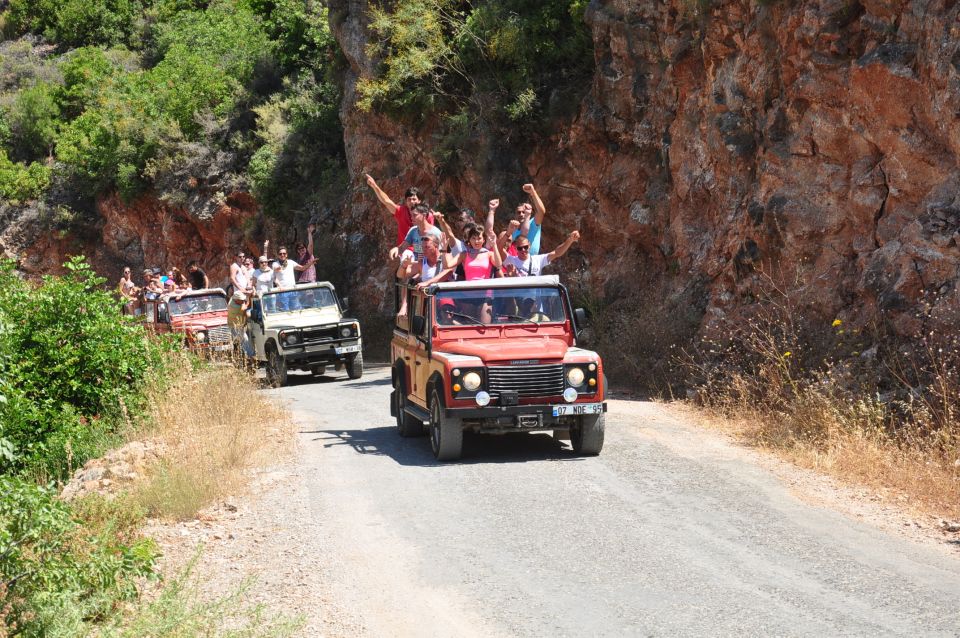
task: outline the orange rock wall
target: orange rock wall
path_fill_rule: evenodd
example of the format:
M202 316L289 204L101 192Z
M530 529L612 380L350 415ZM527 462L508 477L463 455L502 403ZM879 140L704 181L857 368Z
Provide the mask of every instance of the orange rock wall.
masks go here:
M821 316L864 322L882 315L902 334L917 329L916 309L923 300L945 317L960 304L957 287L960 246L960 4L950 1L806 0L759 3L739 0L716 2L706 15L697 15L694 1L593 0L586 13L595 45L596 72L574 119L555 123L554 133L522 148L496 139L476 140L481 149L458 176L440 178L430 151L435 122L401 126L380 115L354 109L356 79L372 71L366 53L366 1L333 0L334 30L349 63L342 113L351 174L373 173L398 199L407 185L419 185L433 202L459 202L479 210L488 197L499 195L514 206L523 181L534 180L549 210L543 245L549 250L573 227L582 230L581 246L556 265L571 281L588 284L612 301L653 289L664 291L664 302L695 304L705 326L746 309L763 288L773 284L790 290ZM377 239L385 250L393 238L393 226L359 179L344 214L347 225ZM372 275L361 284L373 292L384 278Z

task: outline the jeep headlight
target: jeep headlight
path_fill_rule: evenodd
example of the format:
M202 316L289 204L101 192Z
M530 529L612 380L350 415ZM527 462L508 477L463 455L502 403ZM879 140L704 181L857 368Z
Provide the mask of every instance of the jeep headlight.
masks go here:
M584 382L585 376L583 369L579 367L572 367L568 369L566 376L567 380L570 386L577 387L581 386Z
M194 334L195 341L198 343L204 343L207 339L207 335L205 331L199 331Z
M472 392L477 390L481 386L482 380L481 376L476 372L469 372L463 376L463 388L468 391Z
M300 342L300 336L298 332L286 332L284 333L280 333L279 337L283 344L288 346L296 344Z
M351 326L344 326L340 328L340 333L342 337L347 337L351 336L352 332L352 330Z

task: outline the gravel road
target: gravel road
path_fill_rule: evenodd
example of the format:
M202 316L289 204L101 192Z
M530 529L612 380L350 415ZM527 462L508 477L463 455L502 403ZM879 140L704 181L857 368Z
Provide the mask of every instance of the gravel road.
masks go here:
M237 533L232 551L246 562L261 561L261 590L274 605L306 615L305 635L384 636L719 636L960 635L960 559L954 549L914 543L832 510L798 499L785 482L715 434L689 426L655 403L611 400L605 449L599 458L579 459L547 435L466 438L464 461L453 464L434 463L427 439L400 439L389 414L389 369L373 368L359 381L291 374L291 387L269 391L287 404L300 422L300 449L292 465L273 474L261 503L247 515L247 536Z

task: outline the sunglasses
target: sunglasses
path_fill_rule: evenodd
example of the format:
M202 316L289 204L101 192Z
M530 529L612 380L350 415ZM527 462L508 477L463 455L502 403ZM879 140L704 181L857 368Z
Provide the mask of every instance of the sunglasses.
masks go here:
M284 251L279 253L280 256L286 256L287 254L288 253Z
M529 245L525 246L516 246L516 249L518 252L523 251L528 251L529 249Z

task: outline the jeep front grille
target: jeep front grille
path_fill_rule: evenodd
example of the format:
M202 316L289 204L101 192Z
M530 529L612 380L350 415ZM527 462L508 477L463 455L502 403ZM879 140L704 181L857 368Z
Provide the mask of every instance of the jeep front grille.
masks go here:
M329 326L331 327L313 328L309 328L302 331L303 340L305 343L330 341L339 338L338 326Z
M231 333L228 325L224 325L212 328L208 332L208 342L211 344L218 344L229 343L231 340Z
M527 397L556 396L562 395L565 388L563 364L551 364L549 365L502 366L492 366L487 368L488 390L491 397L497 398L502 391L516 391L521 398Z

